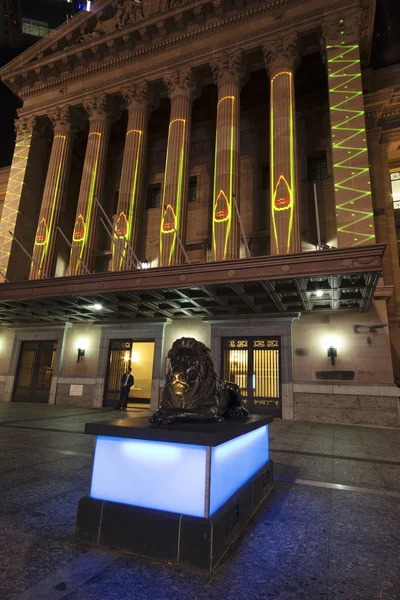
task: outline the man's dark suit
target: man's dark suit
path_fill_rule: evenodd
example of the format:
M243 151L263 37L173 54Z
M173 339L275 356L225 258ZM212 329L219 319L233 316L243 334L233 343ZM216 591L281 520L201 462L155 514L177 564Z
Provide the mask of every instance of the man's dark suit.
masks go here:
M121 381L121 387L119 403L117 408L125 409L127 406L129 393L130 389L134 384L134 377L127 372L122 376Z

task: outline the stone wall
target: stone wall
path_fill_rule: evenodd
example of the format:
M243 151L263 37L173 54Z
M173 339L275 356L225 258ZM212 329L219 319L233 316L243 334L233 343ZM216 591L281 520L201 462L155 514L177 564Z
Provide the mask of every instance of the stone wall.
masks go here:
M92 407L94 406L95 390L95 379L89 383L82 383L77 379L76 381L65 383L58 383L57 386L55 404L67 406ZM81 395L76 395L72 392L80 391L80 385L82 391Z
M294 389L295 420L354 425L393 427L400 427L399 396L400 391L397 387L387 386L344 386L326 385L320 386L320 390L316 393L315 385L311 386L295 384Z

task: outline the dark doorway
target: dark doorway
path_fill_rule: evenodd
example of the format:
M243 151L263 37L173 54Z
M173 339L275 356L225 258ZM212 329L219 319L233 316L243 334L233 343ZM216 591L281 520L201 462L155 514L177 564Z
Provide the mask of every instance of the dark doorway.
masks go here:
M280 418L282 415L280 369L280 337L247 337L245 338L222 338L222 371L224 379L237 384L240 388L244 403L250 412L267 414Z
M18 402L27 402L48 403L49 397L57 345L56 341L27 341L22 343L13 397L13 401Z

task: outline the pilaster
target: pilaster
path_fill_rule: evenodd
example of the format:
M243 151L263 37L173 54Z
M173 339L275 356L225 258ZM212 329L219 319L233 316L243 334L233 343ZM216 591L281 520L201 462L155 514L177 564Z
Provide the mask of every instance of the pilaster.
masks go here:
M192 70L190 67L181 70L177 70L164 76L164 84L166 85L171 102L170 118L161 211L160 238L160 266L168 266L182 263L182 251L181 244L185 242L187 210L188 176L192 105L195 91L195 83L192 76Z
M222 53L216 56L209 62L215 82L218 87L218 98L216 132L212 225L212 255L214 261L228 260L239 258L240 248L240 241L237 209L240 205L240 95L244 72L241 49L236 49L229 53Z
M276 38L263 44L265 64L271 81L270 96L270 166L271 188L271 255L295 253L301 251L301 245L299 215L299 197L297 181L296 118L294 87L294 74L298 58L297 51L297 32L288 36Z
M54 128L54 134L51 153L47 173L46 180L33 249L33 260L30 271L29 279L38 279L52 276L55 259L54 253L60 214L68 183L71 162L74 133L72 129L70 107L65 105L48 114Z
M98 211L96 199L101 203L101 199L105 172L110 127L111 122L110 99L105 93L99 96L84 101L84 107L89 117L89 131L81 183L72 242L71 254L68 271L68 275L80 275L91 269L94 254Z
M325 48L327 58L332 147L338 246L345 247L375 243L375 229L370 184L370 177L367 147L359 44L360 12L356 12L325 21L322 26L322 44Z
M24 194L29 193L25 185L28 168L28 164L32 149L36 119L22 117L15 122L16 136L16 140L13 158L1 220L0 239L0 281L4 281L7 276L10 257L12 249L14 245L13 239L10 233L15 234L19 215L19 210L21 201Z
M112 270L117 271L124 270L138 266L132 262L128 247L130 246L137 255L139 241L138 237L142 202L147 139L149 108L149 94L147 81L143 81L123 90L122 94L128 109L128 121L123 161L117 212L114 235Z

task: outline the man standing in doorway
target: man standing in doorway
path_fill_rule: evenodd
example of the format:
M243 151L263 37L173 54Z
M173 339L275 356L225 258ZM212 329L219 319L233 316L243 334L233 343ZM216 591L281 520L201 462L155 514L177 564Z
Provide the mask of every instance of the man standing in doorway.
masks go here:
M121 381L121 387L119 403L114 410L123 410L127 408L128 399L129 395L130 388L134 385L134 378L131 374L132 369L128 368L127 372L123 374Z

